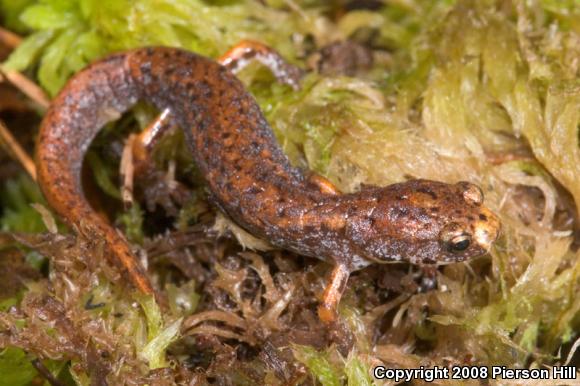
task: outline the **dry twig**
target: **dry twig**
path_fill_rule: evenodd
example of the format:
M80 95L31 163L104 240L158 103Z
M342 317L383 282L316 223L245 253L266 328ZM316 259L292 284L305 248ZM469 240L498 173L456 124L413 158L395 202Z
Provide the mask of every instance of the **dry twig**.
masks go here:
M22 38L14 33L4 28L0 27L0 42L7 46L8 47L13 49L17 47L22 42Z
M0 142L5 144L7 149L8 153L18 161L32 178L36 181L36 168L34 163L30 156L26 152L16 140L10 131L2 121L0 121Z
M17 71L8 71L0 70L0 80L4 78L40 106L43 110L47 109L50 103L50 99L46 94L39 86L19 72Z

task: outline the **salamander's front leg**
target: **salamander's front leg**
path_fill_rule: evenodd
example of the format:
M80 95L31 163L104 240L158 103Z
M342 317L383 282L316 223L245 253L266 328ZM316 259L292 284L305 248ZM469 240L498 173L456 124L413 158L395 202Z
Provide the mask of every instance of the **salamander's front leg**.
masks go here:
M347 282L351 272L345 264L338 264L333 269L330 276L330 280L324 291L321 303L318 308L319 319L325 323L330 323L336 320L337 310L339 302L346 287Z
M272 72L279 82L290 85L293 89L298 90L300 80L303 74L301 69L287 62L278 52L264 44L256 41L247 40L243 40L228 51L218 59L218 62L235 74L245 67L254 60L260 62Z

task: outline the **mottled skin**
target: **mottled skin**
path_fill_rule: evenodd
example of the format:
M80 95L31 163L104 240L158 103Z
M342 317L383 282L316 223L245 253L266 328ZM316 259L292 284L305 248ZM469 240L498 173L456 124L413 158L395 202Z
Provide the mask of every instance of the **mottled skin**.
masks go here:
M37 151L39 182L50 206L72 225L89 227L104 237L111 253L129 273L135 285L145 293L153 291L124 238L92 209L85 198L81 187L80 172L85 152L101 127L140 100L152 103L161 111L169 108L176 123L184 129L186 141L206 181L213 201L229 216L248 231L282 248L323 259L341 268L341 284L349 273L373 262L404 260L417 264L461 261L486 253L499 232L499 222L496 216L482 205L483 197L479 188L467 183L452 184L423 180L414 180L385 187L372 187L353 194L340 194L306 177L301 170L293 167L283 153L256 102L236 77L225 67L211 60L183 50L159 47L139 49L114 55L93 64L70 80L53 103L42 124ZM333 276L333 286L341 288L329 296L340 297L342 286Z

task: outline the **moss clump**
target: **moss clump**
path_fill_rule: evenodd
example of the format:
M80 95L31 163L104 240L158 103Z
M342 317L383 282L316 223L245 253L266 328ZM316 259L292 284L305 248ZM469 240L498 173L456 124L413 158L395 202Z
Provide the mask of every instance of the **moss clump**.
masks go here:
M0 228L4 231L31 232L40 232L45 230L40 214L29 204L32 202L43 202L40 191L34 182L26 176L23 175L15 179L4 181L0 193L0 198L2 202L3 211L0 222Z
M200 367L205 381L277 384L299 380L327 384L372 384L363 374L375 364L407 368L432 365L469 364L532 367L562 363L572 341L578 337L580 301L578 297L580 264L576 239L580 197L580 153L577 140L580 120L580 4L576 1L483 0L379 2L362 10L357 2L279 1L87 1L44 0L25 3L0 1L10 24L26 28L31 33L3 66L27 72L54 96L70 75L94 59L115 50L155 44L180 46L215 58L242 38L258 39L278 49L285 57L309 71L299 92L275 83L266 70L254 65L239 75L260 103L285 150L295 164L324 173L344 191L355 191L362 183L384 185L413 177L453 182L466 179L483 187L487 204L501 216L504 233L489 256L467 263L440 268L438 292L411 294L398 284L412 282L406 268L376 267L353 275L343 303L341 325L333 340L315 318L316 301L327 266L284 255L240 254L232 241L215 242L199 229L214 218L196 192L187 208L195 207L195 216L184 212L176 217L133 209L124 218L134 240L142 245L153 264L159 284L168 286L173 300L170 314L156 317L155 338L146 334L152 314L133 309L128 295L120 290L117 276L95 262L98 248L79 264L90 272L74 271L77 278L106 298L107 306L87 318L82 303L46 304L31 289L16 315L1 314L4 320L26 324L3 342L22 347L39 356L73 360L70 371L79 382L95 376L95 365L64 346L49 352L18 338L29 332L33 306L77 311L73 320L87 335L91 325L103 320L113 335L103 335L102 344L125 332L121 351L131 360L117 373L146 378L188 379ZM347 39L369 49L374 59L372 66L343 73L316 72L324 46ZM162 168L177 159L177 177L191 187L200 185L176 134L158 148ZM81 299L67 294L59 253L28 241L26 245L47 254L58 268L51 271L52 295L60 299ZM166 349L177 335L174 322L184 316L183 336ZM128 319L122 323L115 321L111 309L127 311ZM177 288L193 288L204 296L189 299ZM1 225L9 230L15 215L5 212ZM109 187L112 168L99 172ZM169 230L165 240L145 237ZM151 367L175 364L150 374ZM146 346L146 359L134 355ZM18 215L28 216L21 204ZM44 336L40 326L33 332Z

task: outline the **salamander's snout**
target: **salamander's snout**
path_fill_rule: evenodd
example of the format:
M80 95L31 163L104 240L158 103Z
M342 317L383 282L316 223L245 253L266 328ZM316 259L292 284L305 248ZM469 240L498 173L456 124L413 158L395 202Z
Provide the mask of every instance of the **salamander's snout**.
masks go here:
M466 204L473 207L478 212L476 216L468 217L476 219L471 225L473 237L473 241L480 249L486 253L491 249L492 245L498 237L501 229L501 223L499 217L483 205L484 201L484 194L479 186L463 181L457 184L462 190L463 199Z
M480 208L479 220L474 225L474 240L480 247L482 249L488 252L500 234L501 228L501 223L498 216L488 209L484 207Z
M482 190L476 185L466 182L460 182L455 185L456 192L448 197L455 203L448 207L445 216L446 222L440 233L439 238L443 248L438 260L445 263L462 261L485 254L489 252L500 233L501 226L499 217L484 205L484 196Z
M374 197L372 210L362 212L371 213L371 217L362 215L350 217L350 236L357 247L358 252L362 251L366 259L376 261L398 261L405 260L415 264L445 264L465 261L488 253L500 232L500 219L484 205L484 193L477 185L467 182L452 184L428 180L410 180L403 183L391 185L387 187L364 191L370 197ZM359 235L365 231L364 237Z

